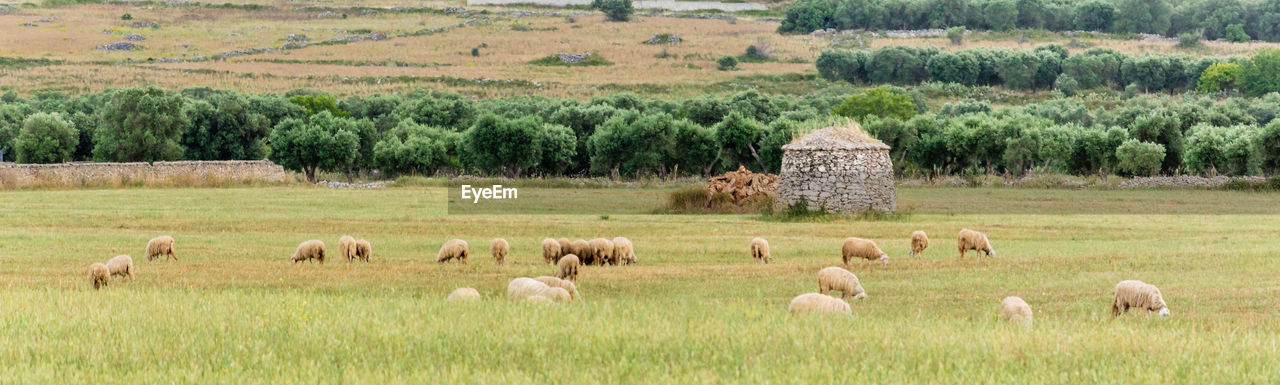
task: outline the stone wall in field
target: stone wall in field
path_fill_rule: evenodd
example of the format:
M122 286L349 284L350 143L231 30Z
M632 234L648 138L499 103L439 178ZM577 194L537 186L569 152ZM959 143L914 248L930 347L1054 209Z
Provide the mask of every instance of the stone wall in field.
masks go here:
M896 192L892 165L888 146L865 135L828 130L847 128L829 128L817 131L783 147L784 155L779 176L775 206L782 209L804 201L809 209L822 209L829 212L849 214L871 210L883 212L892 212L896 210Z
M55 164L26 164L0 163L0 187L47 186L141 185L162 184L197 186L238 183L277 183L286 181L289 177L281 166L265 160L255 161L197 161L116 163L79 162Z

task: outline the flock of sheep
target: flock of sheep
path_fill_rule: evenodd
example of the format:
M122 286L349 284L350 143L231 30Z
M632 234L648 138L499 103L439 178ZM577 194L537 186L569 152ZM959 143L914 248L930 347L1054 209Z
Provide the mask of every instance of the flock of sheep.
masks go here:
M547 238L540 242L544 263L555 265L558 270L557 276L523 277L515 278L508 286L507 295L513 299L545 303L571 301L578 297L576 283L580 265L631 265L637 262L632 242L624 237L570 240L566 238ZM819 292L800 294L789 303L790 313L852 314L851 308L846 300L867 299L868 294L855 274L841 267L831 266L818 271ZM1111 314L1118 316L1133 308L1144 309L1166 318L1170 313L1157 287L1139 281L1126 280L1116 285ZM131 256L119 255L104 263L95 263L90 266L90 280L96 290L106 285L113 276L133 278L135 270ZM889 258L873 240L851 237L844 240L841 250L843 263L847 265L855 258L888 264ZM961 229L957 236L957 247L962 260L967 251L977 251L994 258L995 253L986 235L969 229ZM1001 300L1000 317L1006 321L1030 326L1033 315L1030 307L1022 298L1011 296ZM339 253L349 262L358 261L369 262L373 256L370 241L343 235L339 240ZM312 239L300 243L290 260L295 263L316 260L323 265L325 258L325 246L322 240ZM470 247L465 240L451 239L442 245L437 256L437 263L453 261L466 264ZM162 257L176 261L173 237L161 236L149 241L146 249L148 261ZM769 243L763 238L754 238L750 243L750 254L757 263L766 264L771 260ZM503 237L491 240L490 251L497 264L504 264L510 251L509 243ZM911 234L909 256L918 256L930 246L926 232L916 231ZM481 299L480 291L465 286L448 294L447 301L476 301ZM827 294L835 291L842 292L839 298Z

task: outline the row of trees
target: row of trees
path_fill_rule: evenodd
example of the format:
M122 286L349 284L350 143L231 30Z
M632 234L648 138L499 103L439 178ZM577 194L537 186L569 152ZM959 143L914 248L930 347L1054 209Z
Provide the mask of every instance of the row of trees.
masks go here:
M1030 0L800 0L787 7L786 16L777 31L784 33L805 33L824 28L878 30L944 28L960 26L988 30L1043 29L1058 31L1092 31L1130 33L1149 33L1173 36L1185 33L1201 34L1209 39L1280 41L1280 0L1184 0L1176 3L1165 0L1086 0L1064 1Z
M1013 89L1058 89L1069 95L1088 89L1103 87L1117 89L1129 87L1138 92L1154 92L1198 89L1209 92L1238 89L1255 96L1280 91L1280 50L1262 50L1252 58L1189 57L1176 55L1126 55L1107 49L1092 49L1072 55L1059 44L1047 44L1028 50L976 48L947 53L934 47L924 48L891 46L873 50L831 50L823 52L815 63L820 74L825 79L867 84L913 84L928 81L974 85L998 85ZM1211 75L1202 83L1202 73Z

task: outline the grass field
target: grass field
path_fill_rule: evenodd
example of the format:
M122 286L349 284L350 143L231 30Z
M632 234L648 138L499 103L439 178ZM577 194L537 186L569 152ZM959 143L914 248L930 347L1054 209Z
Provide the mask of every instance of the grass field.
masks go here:
M1280 195L1234 192L907 188L898 190L903 213L875 220L775 221L751 215L610 215L605 207L590 215L447 215L443 188L391 188L361 191L277 187L206 189L33 190L0 192L0 382L8 383L786 383L1280 383L1279 261ZM579 280L580 302L547 307L506 301L505 284L513 277L552 274L536 255L538 240L547 237L629 236L641 262L635 267L586 267ZM837 263L841 238L855 236L874 238L893 259L890 265L852 264L871 297L853 304L852 317L794 317L785 312L790 297L816 290L816 270ZM1140 279L1160 286L1174 316L1161 321L1138 313L1113 321L1108 313L1112 286L1122 279ZM289 264L288 257L300 241L320 237L333 250L343 233L372 240L375 255L371 264ZM128 252L138 265L138 279L93 292L86 276L88 264ZM962 226L987 231L999 257L957 259L953 236ZM1025 331L997 321L998 300L1009 294L1024 297L1036 312L1035 327ZM589 195L601 202L661 201L665 190L578 190L564 190L566 201ZM436 265L434 255L442 241L456 237L470 241L473 258L468 265ZM142 251L147 240L162 233L177 237L178 262L147 262ZM442 300L452 288L475 286L487 299L471 306L450 306ZM514 262L499 267L487 256L488 239L501 236L511 241ZM753 236L768 237L776 263L758 266L746 254ZM906 258L909 232L927 230L934 244L920 259Z

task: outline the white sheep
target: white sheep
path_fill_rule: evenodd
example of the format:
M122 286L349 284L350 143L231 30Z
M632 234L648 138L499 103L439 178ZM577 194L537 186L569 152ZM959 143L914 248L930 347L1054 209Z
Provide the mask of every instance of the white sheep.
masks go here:
M166 260L170 259L177 260L177 259L174 253L174 239L170 236L161 236L150 240L147 245L147 257L149 261L151 261L160 256L166 256Z
M305 261L309 262L313 259L317 260L323 265L325 258L325 246L323 242L317 239L313 239L301 243L297 248L291 259L295 263Z
M556 287L561 288L567 291L571 298L576 298L578 294L577 295L576 285L571 281L551 276L541 276L534 278L534 279L551 287Z
M498 265L505 264L505 260L509 252L509 244L504 238L496 238L491 241L491 253Z
M345 258L347 262L351 262L357 258L356 247L356 240L351 236L345 235L339 238L339 250L340 256Z
M372 253L371 246L370 242L364 239L356 240L356 254L357 258L364 262L370 262Z
M750 244L750 249L752 257L759 263L768 264L770 261L770 248L766 239L757 237L752 240Z
M557 240L550 238L545 238L541 244L544 261L548 264L555 264L559 259L562 256L561 245Z
M581 264L590 265L594 260L594 254L589 242L585 240L580 239L570 242L570 252L567 253L578 256Z
M556 287L551 287L546 284L530 278L525 277L521 277L512 280L509 284L508 289L508 297L512 299L526 299L530 297L538 296L553 300L561 301L566 301L571 298L570 294L564 289Z
M558 278L575 281L578 275L580 263L579 258L571 253L564 256L556 263L559 270Z
M861 238L851 237L844 240L842 248L842 256L844 264L848 265L852 259L857 258L872 260L879 260L883 265L888 265L888 256L878 247L874 241Z
M817 293L806 293L796 297L790 302L789 311L794 314L807 314L811 313L824 314L852 314L851 307L843 300L826 295Z
M614 257L614 246L611 240L600 238L595 238L590 241L590 247L593 258L593 263L601 265L607 265L611 264L616 265L617 261Z
M637 262L632 242L628 238L622 237L616 237L611 241L614 246L613 257L614 261L622 264L623 265L631 265Z
M99 289L108 285L110 276L109 270L105 264L99 263L94 263L90 266L89 273L91 282L95 290Z
M818 274L819 289L821 294L827 294L831 291L841 291L841 298L846 299L865 299L867 295L856 275L840 267L832 266L821 269Z
M1146 309L1149 313L1155 311L1162 318L1169 316L1170 312L1159 289L1152 285L1136 280L1126 280L1117 284L1115 288L1115 296L1112 307L1113 318L1125 313L1132 307Z
M482 298L479 292L473 288L458 288L453 291L447 296L446 301L451 302L465 302L480 301Z
M116 276L128 277L131 282L134 278L134 265L131 257L127 255L119 255L109 260L106 264L111 275Z
M1003 320L1011 323L1022 324L1028 327L1032 325L1033 314L1029 305L1022 299L1016 296L1010 296L1004 298L1001 302L1001 306L1000 315Z
M559 251L558 255L557 260L552 262L553 263L558 262L558 258L568 254L572 254L571 249L571 243L569 239L565 238L557 238L556 241L559 245Z
M985 234L969 229L963 229L958 233L957 242L960 258L964 258L965 254L968 250L981 251L990 257L994 257L995 253L992 248Z
M908 256L914 257L920 255L923 251L929 247L929 240L926 233L918 230L913 232L911 236L911 249Z
M455 259L462 264L466 264L466 260L468 257L468 245L466 241L459 239L452 239L442 245L438 254L438 263L443 263Z

